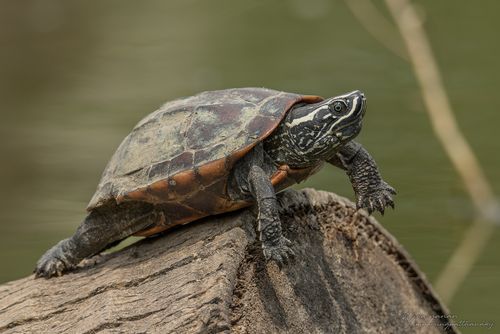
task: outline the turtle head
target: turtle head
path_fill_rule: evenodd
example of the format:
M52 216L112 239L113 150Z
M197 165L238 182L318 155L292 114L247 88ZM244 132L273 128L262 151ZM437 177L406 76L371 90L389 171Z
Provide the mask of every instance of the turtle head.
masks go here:
M363 117L366 111L366 99L364 95L361 91L354 91L347 94L331 98L326 100L330 114L324 118L330 123L326 129L329 134L334 136L340 143L345 143L351 140L358 135L361 129Z
M348 142L358 135L361 129L362 120L366 110L366 100L363 93L359 91L354 91L346 94L326 99L318 103L298 106L291 110L286 120L289 137L297 151L296 154L306 157L311 161L326 160L339 150L342 145Z

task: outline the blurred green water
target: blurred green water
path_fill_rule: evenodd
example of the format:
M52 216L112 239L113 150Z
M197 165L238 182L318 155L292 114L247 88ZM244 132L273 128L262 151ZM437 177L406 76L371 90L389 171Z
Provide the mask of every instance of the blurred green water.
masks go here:
M435 279L471 222L474 212L463 186L431 130L412 71L407 63L391 53L370 36L354 18L342 1L312 0L291 0L282 2L201 0L135 2L112 0L97 2L50 0L16 2L0 1L0 187L0 281L12 280L29 274L39 256L50 246L73 232L85 214L84 209L94 191L102 169L119 143L137 121L167 100L205 90L247 86L260 86L328 97L358 88L366 92L369 107L360 140L376 158L386 179L398 189L397 210L379 219L404 245L431 280ZM495 191L500 192L500 167L498 134L500 95L497 91L500 77L497 13L500 9L500 3L490 0L480 2L426 0L417 2L426 18L425 25L443 73L445 84L461 126L483 165ZM485 251L450 306L452 313L467 321L495 321L497 326L488 332L499 332L500 233L495 232ZM304 185L332 191L352 198L352 191L342 171L328 167ZM464 333L482 333L482 328L463 328Z

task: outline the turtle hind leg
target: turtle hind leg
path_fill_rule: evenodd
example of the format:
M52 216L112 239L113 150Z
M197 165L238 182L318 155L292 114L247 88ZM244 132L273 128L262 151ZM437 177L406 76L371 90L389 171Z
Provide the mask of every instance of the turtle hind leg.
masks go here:
M105 249L110 245L115 244L129 236L156 223L159 219L157 210L156 212L153 206L143 203L132 203L125 205L120 205L106 206L92 211L85 219L72 237L61 241L46 252L39 260L34 271L36 277L42 277L49 278L55 276L59 276L75 267L83 259L99 253Z
M36 278L41 277L49 278L53 276L61 276L65 272L73 268L76 263L76 259L73 255L73 250L75 247L72 238L61 240L61 241L47 251L38 261L34 272Z

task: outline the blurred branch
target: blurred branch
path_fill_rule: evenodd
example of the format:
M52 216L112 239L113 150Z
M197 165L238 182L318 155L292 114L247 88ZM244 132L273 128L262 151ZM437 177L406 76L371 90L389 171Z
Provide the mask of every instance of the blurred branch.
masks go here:
M460 245L455 250L449 259L447 263L435 282L435 287L445 304L449 303L452 299L465 279L486 246L496 226L490 222L477 218L469 228L465 234Z
M370 0L344 0L353 14L367 31L378 41L397 56L408 61L408 55L404 46L402 45L394 26L389 22Z
M498 223L500 219L500 208L489 183L472 149L459 129L458 125L442 82L441 76L430 45L420 19L414 7L409 0L384 0L399 30L408 51L408 59L412 66L420 87L422 96L434 131L450 160L462 179L469 195L476 209L478 216L465 235L462 243L458 246L448 262L436 282L436 288L446 303L450 302L456 292L465 279L490 238L494 227L492 223ZM373 5L364 5L370 0L345 0L356 16L373 36L376 30L373 22L381 15ZM362 8L372 8L372 11L364 11L365 14L369 13L372 17L367 19L365 15L359 15L361 6L353 7L352 3L365 3ZM377 37L381 41L386 41L387 37Z
M408 50L411 63L420 86L422 95L435 133L443 146L445 151L462 178L469 194L478 212L486 219L492 218L492 205L496 202L492 190L472 149L459 129L442 82L438 67L418 16L410 2L406 0L385 0L398 27Z

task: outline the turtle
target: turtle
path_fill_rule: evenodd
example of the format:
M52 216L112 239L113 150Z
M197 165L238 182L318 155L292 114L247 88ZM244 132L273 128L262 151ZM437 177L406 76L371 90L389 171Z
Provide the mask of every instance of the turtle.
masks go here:
M387 206L394 208L393 196L396 192L381 176L374 160L362 145L353 140L360 132L366 109L366 96L359 90L325 99L318 96L297 94L263 88L235 88L205 92L168 102L139 122L122 142L106 166L94 195L87 206L88 214L72 236L61 241L46 252L37 263L34 276L48 278L61 275L74 268L84 259L98 254L109 247L132 235L148 237L160 234L176 226L185 224L210 216L250 207L255 208L258 234L265 260L275 262L281 267L289 262L294 255L292 242L283 236L279 215L279 203L275 194L294 184L301 182L318 171L327 162L345 171L353 187L357 208L384 213Z

